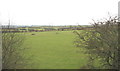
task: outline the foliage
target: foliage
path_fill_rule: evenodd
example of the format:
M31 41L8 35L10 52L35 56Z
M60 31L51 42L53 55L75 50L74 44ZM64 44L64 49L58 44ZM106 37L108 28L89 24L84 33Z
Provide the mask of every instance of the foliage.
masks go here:
M112 18L110 17L108 20L95 22L94 20L94 23L91 25L93 25L93 29L84 31L81 33L79 33L79 31L74 32L77 34L77 41L76 39L75 43L77 47L85 48L87 49L86 53L88 53L92 59L93 60L99 60L101 64L98 68L100 68L114 69L118 68L118 25L116 17ZM90 67L95 68L96 68L98 67L96 67L93 65Z
M24 62L26 61L23 53L24 53L25 48L20 46L23 44L25 37L24 39L24 34L20 34L15 32L10 31L9 28L9 26L7 30L9 32L3 32L2 35L2 68L5 69L10 69L23 68L26 63ZM2 29L2 31L5 31L5 29Z

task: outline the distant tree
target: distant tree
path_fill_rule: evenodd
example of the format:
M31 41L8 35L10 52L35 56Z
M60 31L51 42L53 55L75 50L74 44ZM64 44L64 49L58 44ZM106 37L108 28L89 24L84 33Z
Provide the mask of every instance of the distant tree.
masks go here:
M110 18L103 21L94 22L92 25L93 27L94 28L90 30L76 31L75 33L77 36L77 40L76 38L75 44L76 46L82 48L86 48L86 50L87 48L86 53L89 54L89 58L91 63L90 63L88 64L89 68L96 68L92 63L92 62L96 60L100 61L100 66L98 68L114 69L118 69L118 65L120 64L118 60L119 54L118 56L118 52L120 52L119 47L118 47L120 44L118 44L118 24L117 19L118 21L117 17L110 17Z

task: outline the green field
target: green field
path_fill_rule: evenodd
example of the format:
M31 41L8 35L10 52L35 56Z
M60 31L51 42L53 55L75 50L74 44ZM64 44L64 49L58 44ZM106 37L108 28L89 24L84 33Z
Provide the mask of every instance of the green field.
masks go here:
M81 53L80 49L75 47L73 41L74 43L75 37L74 33L71 32L73 31L57 31L59 32L53 31L49 31L51 32L36 32L26 33L26 38L25 42L23 46L24 47L28 48L28 50L26 50L26 56L30 57L31 58L30 63L32 63L25 67L27 68L38 69L79 69L85 65L87 61L87 55L85 55L82 51ZM31 34L35 34L36 35L31 35Z

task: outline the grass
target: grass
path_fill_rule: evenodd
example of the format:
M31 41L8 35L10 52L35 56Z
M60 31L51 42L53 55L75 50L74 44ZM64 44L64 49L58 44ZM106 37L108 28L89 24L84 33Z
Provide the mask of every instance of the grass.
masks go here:
M49 31L51 32L35 32L27 33L26 36L25 44L22 46L28 48L28 50L26 50L26 55L27 57L31 56L32 60L30 60L31 65L26 66L26 68L37 69L79 69L86 64L87 60L87 55L86 55L78 50L80 49L78 48L76 48L73 43L74 39L75 41L75 35L71 32L73 31L57 31L59 32L53 31ZM36 35L31 35L31 34L35 34Z

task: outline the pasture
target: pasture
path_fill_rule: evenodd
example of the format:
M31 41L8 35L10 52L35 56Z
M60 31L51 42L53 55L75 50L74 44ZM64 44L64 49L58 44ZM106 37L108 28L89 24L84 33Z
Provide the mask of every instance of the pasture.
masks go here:
M79 69L85 65L86 65L87 61L87 55L86 55L82 52L80 50L80 48L76 48L74 45L75 36L73 32L71 31L51 31L47 32L30 32L25 34L26 37L25 42L23 46L24 47L28 48L29 49L25 51L26 57L30 57L32 59L28 62L32 63L28 65L27 64L26 68L37 69ZM81 49L82 50L84 51L84 49Z

